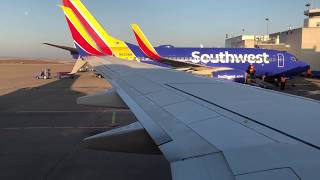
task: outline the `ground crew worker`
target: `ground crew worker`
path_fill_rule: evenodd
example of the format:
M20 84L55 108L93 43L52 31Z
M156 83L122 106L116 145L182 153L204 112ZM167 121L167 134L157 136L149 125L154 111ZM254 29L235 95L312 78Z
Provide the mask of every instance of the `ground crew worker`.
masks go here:
M247 72L250 76L250 81L255 78L256 69L255 68L253 65L254 64L250 64L247 70Z
M312 76L312 72L310 67L307 71L307 77L311 78Z
M265 81L266 80L266 76L265 73L262 77L262 80Z
M282 76L281 75L280 82L280 86L281 90L284 90L285 88L286 83L287 79L286 77Z
M40 73L40 77L43 77L45 75L45 71L43 69Z
M250 76L247 72L246 75L246 79L245 80L247 84L250 84Z
M281 79L282 78L278 77L274 79L275 85L276 87L280 87L279 86Z

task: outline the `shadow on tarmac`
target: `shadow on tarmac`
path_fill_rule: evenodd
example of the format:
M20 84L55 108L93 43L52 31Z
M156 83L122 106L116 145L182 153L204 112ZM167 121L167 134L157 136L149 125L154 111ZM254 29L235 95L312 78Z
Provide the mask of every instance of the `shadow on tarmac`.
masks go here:
M316 100L320 100L320 80L318 79L309 78L301 77L297 77L294 79L289 81L289 82L285 88L285 90L280 92L288 93L291 94L308 98ZM277 91L280 91L278 87Z
M112 116L112 110L93 107L88 107L76 104L76 99L84 94L71 90L71 86L76 80L65 79L56 81L34 88L24 88L0 97L0 179L4 180L8 179L12 180L29 179L35 180L40 179L53 179L66 180L75 179L79 180L84 179L95 179L130 180L135 179L144 180L171 179L170 168L168 163L163 156L155 155L144 155L104 152L84 149L81 143L83 138L99 132L109 130ZM117 114L118 124L123 125L129 124L135 120L134 116L130 111L119 112Z

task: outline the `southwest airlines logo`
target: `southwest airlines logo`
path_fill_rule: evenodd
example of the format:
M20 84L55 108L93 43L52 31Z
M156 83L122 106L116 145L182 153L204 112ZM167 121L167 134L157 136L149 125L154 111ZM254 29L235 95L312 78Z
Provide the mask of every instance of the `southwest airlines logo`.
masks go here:
M218 75L218 78L227 79L231 80L232 79L241 78L245 78L244 75Z
M193 58L192 61L194 63L198 63L200 62L206 64L210 62L213 63L247 63L247 62L251 64L260 64L265 63L263 64L268 64L270 63L269 59L269 55L267 53L257 54L231 54L227 51L223 52L221 52L218 54L201 54L200 52L196 51L195 51L191 53Z

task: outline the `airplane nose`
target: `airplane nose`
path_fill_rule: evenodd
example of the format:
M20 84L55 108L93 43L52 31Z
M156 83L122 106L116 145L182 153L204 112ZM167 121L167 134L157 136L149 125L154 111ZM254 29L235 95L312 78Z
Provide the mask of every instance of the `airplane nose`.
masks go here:
M310 67L310 65L302 61L297 61L297 72L300 73L306 72Z
M299 66L301 70L301 71L305 72L306 71L310 68L310 65L304 62L300 61L300 65Z

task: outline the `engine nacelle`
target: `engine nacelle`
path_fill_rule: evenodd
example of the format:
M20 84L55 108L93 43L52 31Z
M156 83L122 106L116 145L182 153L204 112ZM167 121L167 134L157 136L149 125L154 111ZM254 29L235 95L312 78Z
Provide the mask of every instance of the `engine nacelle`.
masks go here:
M222 70L224 71L220 71L214 72L213 71L212 76L216 78L228 80L240 83L245 83L246 81L246 72L245 72L241 70Z

